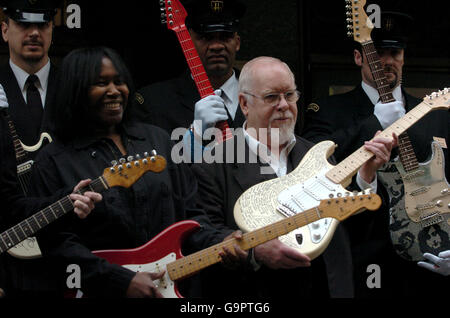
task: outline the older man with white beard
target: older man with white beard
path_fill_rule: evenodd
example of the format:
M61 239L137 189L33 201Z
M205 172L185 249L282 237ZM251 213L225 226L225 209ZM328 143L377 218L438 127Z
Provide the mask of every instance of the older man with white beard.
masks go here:
M293 134L297 116L297 102L300 94L297 90L294 76L287 64L273 57L259 57L248 62L242 69L239 80L239 103L246 120L242 130L237 130L234 138L218 146L227 160L220 162L195 164L191 166L199 181L198 205L204 209L224 239L227 236L239 238L242 234L238 230L233 214L234 205L243 192L255 184L285 175L295 168L313 144ZM244 296L278 297L282 294L298 297L353 297L350 251L345 234L339 225L326 252L312 261L305 255L276 239L260 245L249 251L243 251L236 246L233 254L221 255L224 265L240 264L240 268L218 265L205 270L200 274L204 295L209 297ZM359 173L361 187L366 188L372 183L376 183L376 170L389 159L392 144L392 140L376 137L373 142L368 142L366 148L375 154L374 158L362 166ZM231 152L235 161L228 160Z

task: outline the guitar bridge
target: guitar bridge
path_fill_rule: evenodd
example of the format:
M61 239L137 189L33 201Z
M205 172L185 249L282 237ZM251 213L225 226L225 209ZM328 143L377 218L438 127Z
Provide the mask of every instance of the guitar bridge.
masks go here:
M433 214L429 214L425 216L421 216L421 221L420 223L423 229L424 228L431 226L435 224L441 223L444 219L442 215L438 212L434 212Z

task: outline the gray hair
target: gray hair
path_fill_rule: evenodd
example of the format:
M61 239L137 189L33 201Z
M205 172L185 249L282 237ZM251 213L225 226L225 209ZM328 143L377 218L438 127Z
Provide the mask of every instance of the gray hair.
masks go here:
M277 58L266 56L261 56L253 59L247 62L243 67L240 73L239 80L239 92L242 93L251 90L252 80L255 74L256 65L265 64L274 64L278 63L284 65L287 70L288 70L292 77L295 83L295 76L289 67L286 63Z

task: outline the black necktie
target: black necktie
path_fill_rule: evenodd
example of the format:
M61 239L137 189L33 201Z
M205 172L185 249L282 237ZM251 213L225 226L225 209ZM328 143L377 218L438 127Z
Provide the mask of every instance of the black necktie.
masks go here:
M30 127L37 138L39 135L42 120L43 110L42 102L40 94L35 84L39 80L37 76L33 74L29 76L26 82L28 84L27 93L27 103L32 120Z

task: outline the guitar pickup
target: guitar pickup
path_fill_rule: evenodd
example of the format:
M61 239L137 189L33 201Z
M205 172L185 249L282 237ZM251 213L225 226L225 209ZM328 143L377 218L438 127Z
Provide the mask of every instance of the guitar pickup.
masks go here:
M34 160L30 160L17 166L17 174L20 175L27 172L29 170L30 170L34 162L32 161Z
M423 187L419 188L413 191L411 191L410 195L413 196L414 196L428 192L430 189L430 187Z
M421 169L408 173L402 177L405 181L406 180L410 181L418 177L420 177L424 175L426 173L422 170Z

